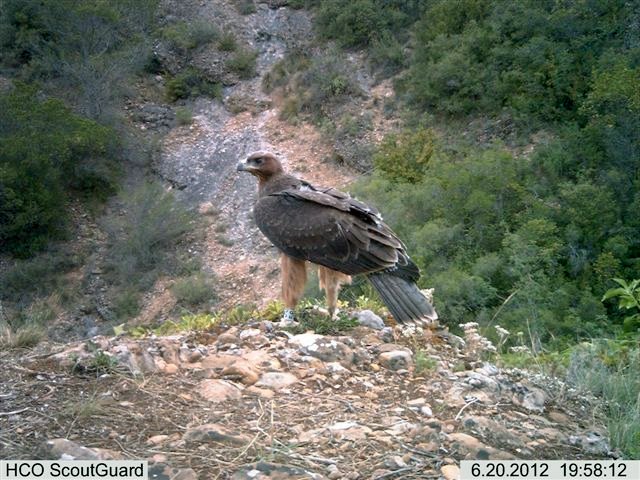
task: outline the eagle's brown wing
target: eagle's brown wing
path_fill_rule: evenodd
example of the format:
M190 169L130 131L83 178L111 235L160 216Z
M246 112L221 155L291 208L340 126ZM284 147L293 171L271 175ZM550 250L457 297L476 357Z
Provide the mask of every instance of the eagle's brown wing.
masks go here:
M299 188L292 188L261 197L256 204L254 210L256 222L261 231L283 252L292 257L309 261L351 275L395 269L406 270L402 276L415 282L420 274L407 255L403 244L381 219L376 210L352 198L347 194L334 189L318 189L303 182Z

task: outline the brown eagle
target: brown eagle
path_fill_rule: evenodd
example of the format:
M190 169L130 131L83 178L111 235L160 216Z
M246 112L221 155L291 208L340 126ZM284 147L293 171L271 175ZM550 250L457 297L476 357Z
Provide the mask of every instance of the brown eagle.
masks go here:
M251 173L258 178L258 197L253 210L257 225L263 234L281 251L282 295L285 306L285 320L292 320L294 309L303 292L306 279L306 261L318 265L320 285L326 292L328 308L331 315L335 312L340 284L349 283L351 275L364 274L372 284L398 323L428 324L438 318L434 309L416 285L419 275L419 269L406 253L405 246L384 222L377 210L333 188L320 188L285 173L279 160L270 152L258 151L237 165L237 170Z

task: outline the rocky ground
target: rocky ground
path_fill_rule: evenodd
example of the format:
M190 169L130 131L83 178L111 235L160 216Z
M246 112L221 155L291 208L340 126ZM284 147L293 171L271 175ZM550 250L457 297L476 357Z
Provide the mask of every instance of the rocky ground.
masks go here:
M462 459L572 459L613 457L603 433L603 428L589 400L557 380L514 370L505 370L478 359L477 341L469 337L465 346L422 332L411 334L384 326L379 318L367 311L356 313L363 324L342 335L292 334L272 323L255 318L246 324L164 337L99 337L69 345L41 344L34 352L0 352L0 458L149 459L150 478L195 479L455 479Z

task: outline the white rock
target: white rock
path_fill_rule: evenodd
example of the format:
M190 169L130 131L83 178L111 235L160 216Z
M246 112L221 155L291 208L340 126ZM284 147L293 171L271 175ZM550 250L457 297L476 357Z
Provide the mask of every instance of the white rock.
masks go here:
M265 387L270 388L275 390L279 390L287 387L297 382L298 378L294 375L290 373L286 372L267 372L262 375L259 380L256 384L256 386L261 387Z

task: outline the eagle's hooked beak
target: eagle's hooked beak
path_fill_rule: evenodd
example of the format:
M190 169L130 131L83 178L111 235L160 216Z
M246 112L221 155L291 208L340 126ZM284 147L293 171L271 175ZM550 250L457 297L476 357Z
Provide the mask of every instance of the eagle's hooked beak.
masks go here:
M249 171L250 169L246 163L242 161L238 163L236 169L238 172L245 171Z

